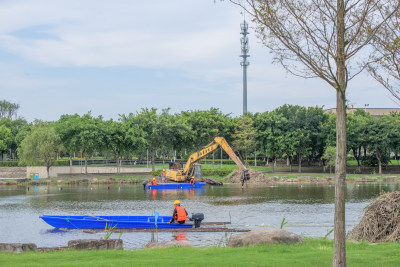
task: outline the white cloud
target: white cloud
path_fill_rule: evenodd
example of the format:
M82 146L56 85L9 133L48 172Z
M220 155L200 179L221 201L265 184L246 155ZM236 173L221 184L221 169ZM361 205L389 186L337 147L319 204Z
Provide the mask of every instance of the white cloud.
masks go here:
M8 2L0 7L0 25L7 25L0 28L1 37L0 44L3 49L24 56L33 61L52 66L130 66L176 68L180 65L185 67L196 62L202 62L220 57L235 40L235 33L227 26L232 19L223 15L225 9L227 14L240 13L230 5L223 6L211 3L204 4L204 1L171 1L158 1L139 5L133 1L113 1L112 5L107 1L45 1L26 1ZM16 35L15 32L31 29L38 26L43 26L40 30L49 35L44 38L32 38L28 35L24 36ZM207 23L207 16L214 21L221 18L216 24ZM203 10L203 15L196 8ZM205 19L205 24L199 20ZM182 13L182 8L187 13ZM189 19L184 21L182 17Z

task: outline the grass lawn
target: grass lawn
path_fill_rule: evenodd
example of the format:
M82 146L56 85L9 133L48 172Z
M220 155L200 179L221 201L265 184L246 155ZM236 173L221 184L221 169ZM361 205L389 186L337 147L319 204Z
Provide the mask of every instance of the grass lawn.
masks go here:
M122 250L116 251L73 251L33 252L17 254L7 253L0 253L0 266L7 266L332 266L332 241L321 239L306 239L306 243L293 245L265 245L237 248L212 247L198 248L176 248L141 250L127 251ZM400 266L400 243L388 243L372 245L365 243L347 243L347 266Z

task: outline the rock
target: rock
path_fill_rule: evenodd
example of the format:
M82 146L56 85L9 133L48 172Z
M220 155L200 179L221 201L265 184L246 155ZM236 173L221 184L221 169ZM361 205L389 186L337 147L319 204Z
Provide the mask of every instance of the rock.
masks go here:
M62 180L57 180L57 183L62 183L64 181Z
M266 244L277 244L284 243L288 244L302 242L305 240L298 235L292 232L282 229L262 229L260 230L255 230L242 234L231 235L228 241L228 246L233 247L238 247L251 245Z
M98 179L96 178L94 178L90 181L93 183L98 183Z
M145 245L144 248L157 248L174 247L193 247L193 246L192 242L186 240L180 241L174 240L174 241L156 242L150 242Z
M279 180L279 177L278 176L274 176L270 179L273 181L274 181L274 182Z
M68 246L70 249L83 250L91 250L95 249L99 250L118 249L122 249L123 247L123 240L121 239L109 239L105 240L93 239L80 239L78 240L71 240L68 242Z
M34 251L37 250L37 245L33 243L0 243L0 251L5 252L15 252L17 253L24 252L32 250Z

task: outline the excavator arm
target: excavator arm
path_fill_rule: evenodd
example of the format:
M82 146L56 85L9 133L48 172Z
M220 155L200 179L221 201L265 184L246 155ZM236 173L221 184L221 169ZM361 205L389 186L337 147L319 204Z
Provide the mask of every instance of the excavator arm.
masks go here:
M212 142L198 151L194 153L189 157L187 162L183 170L183 176L188 177L190 169L192 168L194 163L200 160L210 154L214 151L221 147L237 165L243 172L242 181L243 184L245 180L250 180L250 176L247 169L241 161L236 155L225 139L224 137L215 137L213 142Z

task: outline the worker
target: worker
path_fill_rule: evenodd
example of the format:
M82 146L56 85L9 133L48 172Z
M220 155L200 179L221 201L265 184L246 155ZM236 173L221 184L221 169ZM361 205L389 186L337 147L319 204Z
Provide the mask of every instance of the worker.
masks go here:
M162 181L164 184L166 177L166 172L164 169L162 172Z
M193 176L192 176L190 180L190 184L193 185L195 184L195 180Z
M144 180L142 183L144 191L145 189L146 191L146 186L148 182L149 181Z
M174 221L178 224L184 224L187 219L187 216L188 214L184 207L181 206L179 200L176 200L174 203L174 209L171 221L168 223L173 223Z
M157 183L156 178L153 178L151 184L153 185L157 185Z

